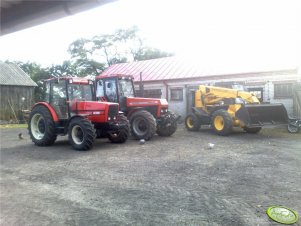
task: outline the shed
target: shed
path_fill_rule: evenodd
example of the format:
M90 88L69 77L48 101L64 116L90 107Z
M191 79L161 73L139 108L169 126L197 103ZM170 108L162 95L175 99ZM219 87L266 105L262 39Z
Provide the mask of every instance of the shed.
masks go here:
M12 121L22 120L22 110L30 109L34 102L34 89L37 85L20 67L14 64L10 63L5 63L0 61L0 120L14 120Z
M170 108L180 115L184 116L190 111L192 103L192 91L197 89L200 84L212 85L226 87L230 87L234 85L239 85L244 87L244 89L255 94L262 102L283 103L291 116L300 116L297 109L300 109L301 103L296 101L298 93L294 91L294 84L301 83L301 77L298 71L298 65L280 63L278 62L269 62L240 60L211 58L205 58L193 60L175 57L164 58L128 63L115 64L111 66L101 74L104 75L115 74L134 75L136 89L139 89L140 73L141 73L144 86L144 97L153 97L164 98L169 101Z

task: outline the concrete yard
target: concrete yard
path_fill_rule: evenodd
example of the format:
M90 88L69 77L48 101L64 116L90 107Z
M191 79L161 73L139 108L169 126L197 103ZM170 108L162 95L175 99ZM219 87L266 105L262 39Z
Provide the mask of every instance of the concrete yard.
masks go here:
M252 226L281 225L270 220L265 213L267 208L272 205L285 205L301 214L301 134L288 134L285 129L265 129L256 135L247 134L239 130L229 137L222 137L212 134L207 128L197 132L189 132L180 124L178 131L171 137L157 137L141 146L138 141L131 139L125 144L112 144L106 139L97 140L92 150L86 152L74 151L68 143L67 137L60 137L52 147L38 147L31 142L26 129L1 129L1 144L0 225L160 225L234 225L248 225ZM18 135L21 131L25 138L20 140ZM210 149L207 143L213 143L214 147ZM295 225L301 225L300 219Z

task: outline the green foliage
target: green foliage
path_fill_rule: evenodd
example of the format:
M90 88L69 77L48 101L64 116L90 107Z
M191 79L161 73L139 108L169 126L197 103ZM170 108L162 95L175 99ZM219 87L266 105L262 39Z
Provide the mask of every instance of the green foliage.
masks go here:
M161 51L161 50L154 48L143 48L135 57L135 59L138 61L154 59L166 57L173 56L174 54Z
M154 48L145 47L143 44L143 40L138 35L138 28L135 26L127 29L118 29L113 34L97 35L90 39L79 39L70 44L68 51L70 53L72 61L79 75L98 75L107 67L111 66L112 64L123 63L133 61L145 60L159 58L173 55L173 54L164 52Z

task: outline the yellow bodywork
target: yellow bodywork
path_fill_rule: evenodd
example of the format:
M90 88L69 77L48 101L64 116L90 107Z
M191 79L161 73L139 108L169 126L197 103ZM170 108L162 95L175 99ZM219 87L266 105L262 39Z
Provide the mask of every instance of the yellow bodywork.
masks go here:
M198 90L195 93L195 106L196 108L200 108L209 114L210 112L209 108L208 107L216 105L221 105L223 102L225 98L233 98L231 99L239 98L241 99L247 103L253 103L258 104L260 103L257 97L252 94L248 92L225 88L220 87L208 86L200 85ZM229 104L227 110L233 121L233 125L235 126L239 126L243 127L244 126L243 122L242 122L235 117L236 112L240 109L242 105L240 104ZM216 122L214 122L217 127L215 128L222 128L222 121L216 118Z

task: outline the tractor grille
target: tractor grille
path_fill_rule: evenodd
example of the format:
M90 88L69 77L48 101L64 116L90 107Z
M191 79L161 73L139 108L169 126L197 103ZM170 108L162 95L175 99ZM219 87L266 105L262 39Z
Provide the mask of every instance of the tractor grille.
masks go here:
M111 105L113 106L109 106L109 108L108 117L113 118L113 117L117 117L118 115L119 109L118 105Z

